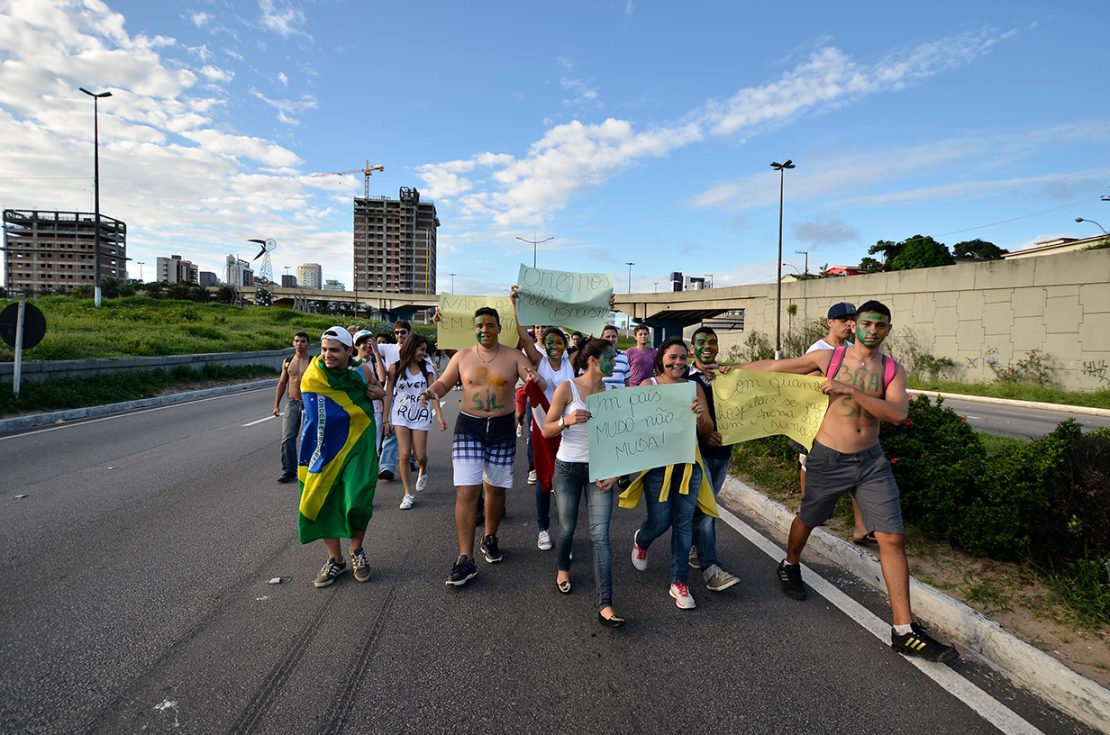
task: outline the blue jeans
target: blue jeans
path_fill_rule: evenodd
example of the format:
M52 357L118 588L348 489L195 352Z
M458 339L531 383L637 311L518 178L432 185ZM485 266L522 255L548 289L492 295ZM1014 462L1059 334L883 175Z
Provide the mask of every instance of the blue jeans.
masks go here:
M720 567L719 559L717 554L715 528L715 519L698 509L694 513L693 522L693 539L697 548L698 560L704 573L714 566ZM719 493L727 476L730 458L726 456L721 458L703 458L715 498Z
M636 543L645 550L670 527L671 531L671 580L686 584L688 577L688 559L692 541L692 519L697 506L697 494L701 479L701 469L699 465L694 465L690 481L689 492L684 494L679 492L683 471L683 465L675 465L672 472L670 491L666 502L661 503L659 499L663 486L665 468L654 468L647 473L644 483L644 497L647 507L647 517L636 533Z
M565 462L556 458L553 480L553 492L557 494L557 506L560 524L557 543L557 563L559 571L570 571L573 536L576 528L579 504L583 494L586 499L589 534L593 549L594 569L597 597L596 607L598 611L612 604L612 558L609 531L613 505L613 491L601 491L589 478L588 464L579 462Z
M298 466L297 441L301 426L303 410L303 402L298 399L289 399L282 420L281 460L283 473L296 474Z
M379 472L387 470L396 476L398 453L398 449L396 436L396 432L391 432L390 435L383 439L381 453L379 460Z

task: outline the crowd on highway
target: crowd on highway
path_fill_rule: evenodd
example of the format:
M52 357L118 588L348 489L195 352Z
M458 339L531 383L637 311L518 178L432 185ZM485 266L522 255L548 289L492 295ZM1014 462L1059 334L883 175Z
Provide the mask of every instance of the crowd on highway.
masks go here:
M400 509L410 510L427 484L427 432L447 429L440 402L452 389L462 391L451 448L458 553L445 583L460 588L478 576L474 534L479 527L478 551L488 565L505 560L497 537L519 442L523 437L536 501L537 547L555 551L555 585L562 594L572 591L572 545L582 505L592 550L598 624L616 629L626 622L614 609L610 525L614 504L633 509L643 502L646 512L627 549L632 566L643 573L655 542L670 530L669 595L681 610L697 607L689 582L690 569L699 570L705 589L719 594L739 583L718 556L716 538L717 498L727 476L732 451L716 428L713 379L733 369L825 376L819 387L830 402L812 447L798 446L803 497L776 573L784 593L797 601L807 598L799 561L811 531L829 519L840 496L852 495L858 544L876 544L892 610L891 646L901 654L942 662L956 659L957 651L933 638L912 616L902 514L897 485L879 442L879 422L902 423L907 417L906 370L880 350L893 325L890 309L875 300L858 306L837 302L828 309L828 334L799 357L729 366L718 364L718 336L706 325L695 329L689 342L674 336L653 347L648 325L635 328L636 347L621 351L616 326L605 326L598 337L566 333L557 326L517 327L516 344L502 336L501 315L492 307L477 308L473 316L474 345L454 352L441 372L427 340L404 321L395 322L392 334L336 325L320 335L320 355L309 355L310 336L300 331L293 338L294 355L284 362L275 395L274 416L284 400L280 482L297 482L300 492L298 530L301 543L323 540L328 556L313 585L326 588L347 570L340 539L349 539L351 575L362 583L371 576L363 544L378 481L400 479L403 490ZM656 467L628 476L590 480L589 397L604 391L692 382L697 441L694 462ZM553 538L550 516L553 496L559 524ZM515 286L510 295L516 317L518 294Z

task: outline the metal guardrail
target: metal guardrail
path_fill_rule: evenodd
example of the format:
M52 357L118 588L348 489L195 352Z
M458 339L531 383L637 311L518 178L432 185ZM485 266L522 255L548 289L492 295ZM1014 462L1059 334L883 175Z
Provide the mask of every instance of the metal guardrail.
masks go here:
M98 375L136 371L162 370L169 372L181 367L197 369L209 364L228 366L249 365L263 365L279 369L284 359L294 353L291 347L277 350L246 352L210 353L116 359L101 359L25 362L22 366L22 381L47 381L66 378L86 378ZM0 383L11 383L13 379L14 364L10 362L0 363Z

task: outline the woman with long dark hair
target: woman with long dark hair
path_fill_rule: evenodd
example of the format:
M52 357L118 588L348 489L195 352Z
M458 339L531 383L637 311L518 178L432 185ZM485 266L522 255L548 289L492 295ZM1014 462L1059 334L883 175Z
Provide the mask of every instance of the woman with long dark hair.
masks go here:
M580 502L585 497L590 539L593 547L594 571L597 598L596 605L599 622L606 627L619 627L626 621L614 612L612 604L612 569L609 530L616 477L590 483L588 437L586 425L590 418L586 403L588 396L607 390L603 377L612 374L616 355L615 348L606 340L594 339L585 343L575 354L575 368L581 375L561 383L555 390L543 429L544 437L562 436L556 457L553 483L560 523L558 537L556 586L561 593L569 594L572 587L570 575L571 551Z
M432 425L433 411L442 432L447 429L438 400L421 401L420 396L435 380L434 368L427 359L429 344L427 338L414 332L408 335L400 348L399 359L389 369L384 408L385 419L383 433L387 436L392 432L396 433L399 455L398 466L405 494L399 507L406 510L411 508L415 499L410 483L411 473L409 458L414 449L419 472L415 485L416 492L425 489L427 482L427 435Z

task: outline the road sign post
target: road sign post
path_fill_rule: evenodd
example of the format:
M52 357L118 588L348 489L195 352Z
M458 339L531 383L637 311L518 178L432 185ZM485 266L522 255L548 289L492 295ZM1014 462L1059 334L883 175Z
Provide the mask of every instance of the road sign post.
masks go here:
M0 335L6 343L14 348L13 393L15 397L20 397L22 354L24 348L31 349L40 343L46 331L45 315L35 306L20 300L17 304L11 304L0 313Z

